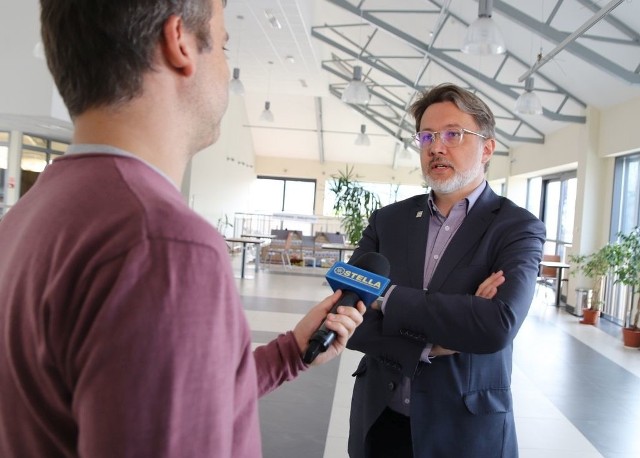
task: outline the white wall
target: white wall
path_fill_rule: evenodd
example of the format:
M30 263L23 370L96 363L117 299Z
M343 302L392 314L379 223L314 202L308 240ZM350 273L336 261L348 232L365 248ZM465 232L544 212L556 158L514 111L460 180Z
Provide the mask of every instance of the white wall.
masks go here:
M46 116L56 116L52 107L52 98L55 91L53 82L44 59L35 57L33 53L34 48L40 40L40 22L32 18L39 18L40 10L38 0L13 0L8 2L3 2L0 12L0 56L2 56L2 69L0 73L0 92L0 113L12 114Z
M614 156L640 150L640 97L608 109L602 110L600 128L599 144L598 149L601 157Z
M243 101L240 97L231 96L226 114L222 122L220 138L214 145L198 153L193 159L184 179L183 191L191 208L200 214L212 224L218 227L218 222L226 216L233 222L234 213L249 211L249 189L256 176L255 158L253 144L247 126L247 116Z

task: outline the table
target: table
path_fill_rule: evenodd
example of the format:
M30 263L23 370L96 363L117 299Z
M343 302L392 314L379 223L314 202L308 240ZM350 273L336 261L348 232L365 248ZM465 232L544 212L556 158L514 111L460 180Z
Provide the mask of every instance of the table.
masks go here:
M354 251L358 246L348 244L332 243L325 244L321 244L321 248L327 250L339 251L339 261L343 261L343 253L346 251Z
M556 307L560 306L561 289L562 275L564 269L570 268L570 265L562 262L552 261L541 261L539 265L546 267L555 268L557 269L556 286L556 299L555 303Z
M257 273L259 266L259 248L262 242L262 238L246 237L225 237L225 241L233 243L242 243L241 271L240 278L245 278L245 271L246 249L248 244L254 244L258 245L256 252L255 268Z
M269 239L275 239L277 235L269 234L256 234L250 233L252 234L242 234L241 237L246 238L250 238Z

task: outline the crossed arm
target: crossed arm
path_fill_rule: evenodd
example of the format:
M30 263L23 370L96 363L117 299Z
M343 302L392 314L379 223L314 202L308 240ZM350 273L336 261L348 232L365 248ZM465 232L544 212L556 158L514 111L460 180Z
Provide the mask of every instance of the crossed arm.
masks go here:
M475 293L475 296L482 297L486 299L492 299L497 293L497 288L505 282L503 271L499 271L494 273L493 273L479 285ZM452 355L458 351L448 349L438 345L434 345L429 353L429 357Z
M478 287L474 295L480 297L487 299L492 299L497 293L498 287L504 283L505 279L503 271L501 269L500 271L493 273L482 282ZM434 344L428 356L443 356L457 353L457 351L448 349L436 344ZM380 303L376 302L372 304L372 309L380 310Z

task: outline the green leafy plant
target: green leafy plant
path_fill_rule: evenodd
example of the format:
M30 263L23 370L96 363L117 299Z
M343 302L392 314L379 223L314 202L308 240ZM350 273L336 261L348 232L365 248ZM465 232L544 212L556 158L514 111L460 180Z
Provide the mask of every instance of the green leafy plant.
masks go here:
M595 310L601 310L603 304L601 297L602 286L606 276L616 265L619 259L619 247L614 244L607 244L594 253L583 255L570 255L569 260L572 265L572 275L576 275L581 272L593 281L593 290L591 303L589 308Z
M632 295L636 293L640 292L640 228L636 227L629 234L619 233L616 245L618 248L618 258L614 270L617 277L617 282L632 288ZM637 330L639 329L640 313L640 294L634 310L632 302L631 309L627 311L625 319L625 325L630 328Z
M341 172L337 175L332 175L332 181L330 184L330 190L334 193L336 198L333 209L337 215L342 216L342 225L349 243L354 245L360 240L367 221L372 212L381 207L381 203L377 194L365 189L355 178L352 167L347 166L345 172Z

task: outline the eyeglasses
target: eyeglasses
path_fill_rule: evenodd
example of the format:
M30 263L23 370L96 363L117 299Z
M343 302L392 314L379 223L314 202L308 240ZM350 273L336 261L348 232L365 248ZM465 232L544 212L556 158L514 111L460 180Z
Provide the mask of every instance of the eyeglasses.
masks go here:
M489 138L481 134L464 128L460 128L458 129L448 129L437 132L431 131L421 131L414 134L413 138L421 149L427 148L435 142L436 136L440 136L440 139L445 146L450 147L457 147L463 142L464 133L472 134L485 139Z

